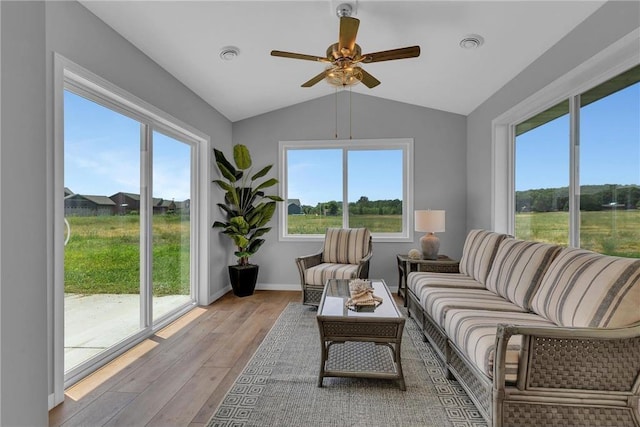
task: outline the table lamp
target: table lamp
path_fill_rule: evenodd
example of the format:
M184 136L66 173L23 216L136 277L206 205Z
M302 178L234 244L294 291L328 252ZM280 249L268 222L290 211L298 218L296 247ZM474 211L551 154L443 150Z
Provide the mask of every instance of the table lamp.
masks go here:
M440 244L439 239L434 233L437 232L445 232L445 210L417 210L415 213L415 230L417 231L426 232L426 234L420 238L422 253L424 259L433 260L437 259Z

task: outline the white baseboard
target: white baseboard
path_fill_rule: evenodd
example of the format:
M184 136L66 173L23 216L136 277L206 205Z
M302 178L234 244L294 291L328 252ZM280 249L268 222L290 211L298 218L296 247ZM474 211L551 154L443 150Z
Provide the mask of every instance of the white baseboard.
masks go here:
M283 291L301 291L301 287L300 284L284 284L262 283L258 283L256 286L256 290L260 290Z

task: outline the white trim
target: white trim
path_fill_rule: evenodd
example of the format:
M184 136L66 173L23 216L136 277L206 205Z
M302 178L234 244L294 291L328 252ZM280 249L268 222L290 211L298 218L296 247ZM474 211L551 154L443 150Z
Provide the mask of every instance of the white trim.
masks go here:
M0 338L0 386L2 383L1 379L2 375L2 344L3 340ZM1 190L2 186L1 185L2 181L1 176L2 175L0 172L0 224L2 224L1 220L2 204ZM0 147L2 146L1 142L2 116L1 105L2 104L0 101ZM1 81L2 69L1 50L0 53L0 100L2 99L1 94ZM2 277L2 259L1 244L0 247L0 277ZM2 418L2 393L0 393L0 421ZM2 332L1 309L1 298L2 292L0 292L0 330ZM1 27L1 12L2 8L0 4L0 29ZM0 242L1 240L2 232L2 228L0 225ZM1 45L1 29L0 31L0 47ZM0 165L1 163L1 154L2 150L0 150Z
M397 233L372 233L372 239L376 242L413 242L414 178L413 168L414 138L386 138L384 139L309 140L279 141L278 149L279 169L279 193L284 200L288 200L286 177L288 176L287 165L287 153L289 149L323 149L328 148L341 149L343 153L342 159L343 165L343 198L347 195L348 183L347 179L348 173L347 155L349 151L366 150L401 149L403 154L402 160L403 164L403 232ZM285 202L278 212L279 241L314 242L323 240L325 235L290 235L286 233L287 227L287 207ZM348 213L343 209L343 225L348 222ZM347 203L347 200L343 200L343 205Z
M510 127L531 117L573 96L578 95L608 80L640 63L638 52L638 45L640 37L640 28L634 30L580 65L494 119L492 125L492 230L514 234L514 200L515 194L513 190L513 149L514 133ZM501 198L507 195L508 201Z

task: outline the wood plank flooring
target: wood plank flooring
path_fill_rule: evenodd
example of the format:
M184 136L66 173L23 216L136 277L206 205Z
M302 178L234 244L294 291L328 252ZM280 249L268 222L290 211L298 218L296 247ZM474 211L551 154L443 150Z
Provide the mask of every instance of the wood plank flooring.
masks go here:
M198 307L66 391L64 402L49 412L49 427L95 426L175 426L204 427L227 391L288 303L301 301L300 292L258 291L251 297L239 298L229 293L208 307Z

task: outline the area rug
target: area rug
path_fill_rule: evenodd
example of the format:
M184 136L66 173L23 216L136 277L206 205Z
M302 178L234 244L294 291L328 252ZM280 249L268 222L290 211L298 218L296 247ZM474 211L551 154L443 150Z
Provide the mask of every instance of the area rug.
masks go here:
M229 391L206 427L239 426L247 427L260 426L361 426L374 427L378 426L473 427L487 427L483 419L462 388L454 381L447 380L442 365L428 343L423 342L421 334L412 319L407 319L402 344L402 363L407 391L400 391L397 381L353 378L324 378L323 387L317 386L320 357L320 342L315 309L296 303L289 303Z

